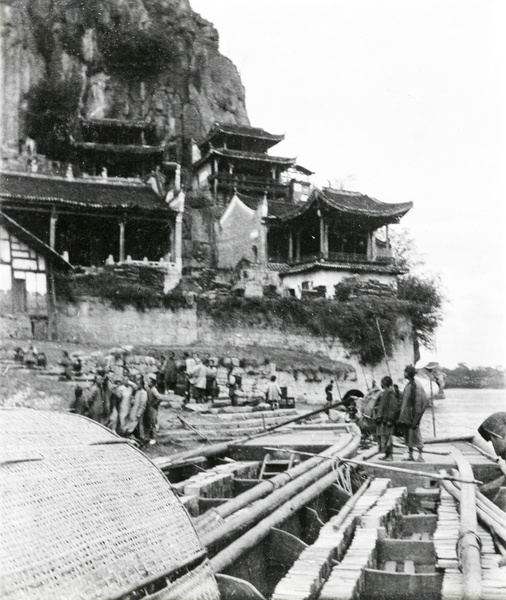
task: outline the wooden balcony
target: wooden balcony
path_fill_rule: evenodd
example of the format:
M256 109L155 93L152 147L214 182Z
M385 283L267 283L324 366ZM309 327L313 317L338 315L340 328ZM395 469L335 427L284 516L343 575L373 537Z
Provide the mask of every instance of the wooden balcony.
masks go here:
M322 253L306 254L301 255L300 259L287 260L275 255L269 256L269 263L282 263L291 265L295 265L309 263L317 261L323 261L331 263L355 263L377 265L389 265L393 263L393 257L384 255L377 256L373 259L369 259L365 254L329 252L326 257Z
M289 193L289 186L267 177L257 177L238 174L218 173L219 174L210 175L208 179L212 187L214 181L217 181L218 187L218 191L231 191L235 188L240 193L247 195L252 194L256 196L264 194L265 192L278 198L283 197L287 197Z

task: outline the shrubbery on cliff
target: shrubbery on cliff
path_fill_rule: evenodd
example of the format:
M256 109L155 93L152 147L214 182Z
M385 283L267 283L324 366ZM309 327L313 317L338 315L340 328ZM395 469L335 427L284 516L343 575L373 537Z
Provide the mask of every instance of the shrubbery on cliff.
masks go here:
M363 297L348 301L322 299L272 298L243 298L230 296L213 300L201 298L198 303L199 313L209 317L223 328L239 326L265 328L271 327L304 329L310 334L319 336L332 342L337 339L365 365L377 365L384 357L381 339L378 330L379 325L387 353L391 357L394 345L403 334L399 327L398 317L410 315L411 305L395 298L375 298Z

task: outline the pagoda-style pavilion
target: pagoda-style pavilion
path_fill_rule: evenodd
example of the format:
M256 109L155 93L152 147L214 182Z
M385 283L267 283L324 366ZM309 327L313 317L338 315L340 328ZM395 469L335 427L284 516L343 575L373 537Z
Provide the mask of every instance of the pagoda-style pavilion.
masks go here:
M334 295L333 286L347 276L356 275L362 278L374 278L390 284L401 271L393 263L388 235L388 225L396 223L413 207L411 202L392 204L383 203L360 193L325 188L321 190L313 190L307 202L297 204L282 202L270 202L266 221L268 229L267 236L267 255L269 263L281 264L280 275L283 279L283 286L299 297L302 289L309 290L324 285L327 289L327 295ZM377 238L375 233L384 227L383 239Z
M164 199L151 187L141 182L101 180L97 178L78 179L22 173L5 172L0 174L0 209L61 255L65 254L72 264L82 266L100 266L112 258L116 262L122 262L129 256L134 260L161 261L180 262L181 230L181 210L171 208Z
M281 176L290 168L295 165L295 159L268 155L267 151L273 146L284 139L283 135L270 134L262 129L248 126L216 123L199 147L201 158L194 163L193 168L194 173L193 182L194 189L210 188L218 204L227 205L236 192L252 197L267 197L273 199L287 198L291 188Z
M74 156L73 162L80 167L83 173L90 175L101 175L105 169L108 177L122 177L127 178L147 176L163 163L165 147L157 138L154 125L146 121L139 120L131 121L107 118L101 119L81 119L80 139L71 138L71 145Z

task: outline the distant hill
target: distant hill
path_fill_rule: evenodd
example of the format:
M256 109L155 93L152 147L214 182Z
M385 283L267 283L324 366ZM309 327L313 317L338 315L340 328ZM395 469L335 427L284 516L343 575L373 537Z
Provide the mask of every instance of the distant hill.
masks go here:
M470 368L463 363L459 363L456 369L450 369L442 368L446 378L446 388L483 388L502 389L506 388L506 382L505 371L501 368L482 367Z

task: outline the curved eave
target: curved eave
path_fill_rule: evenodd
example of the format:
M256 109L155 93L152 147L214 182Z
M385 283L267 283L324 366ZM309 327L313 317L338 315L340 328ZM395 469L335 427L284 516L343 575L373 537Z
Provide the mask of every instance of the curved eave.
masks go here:
M227 135L245 138L262 140L270 142L274 145L284 140L285 138L284 134L270 134L262 130L257 130L259 133L254 133L254 127L249 133L246 128L244 132L238 131L230 131L226 129L226 124L222 124L216 123L205 138L198 145L202 146L213 139L215 137L219 135Z
M296 161L296 158L291 158L272 156L267 154L253 153L222 149L217 149L213 148L202 158L193 164L193 168L197 168L208 161L214 156L233 160L246 161L260 162L274 164L287 167L286 168L294 165Z
M111 204L96 202L83 202L50 196L40 197L42 196L26 195L21 196L3 193L0 192L0 199L19 201L28 201L34 204L43 204L69 206L73 206L86 209L92 208L101 210L143 212L176 214L178 212L165 205L158 207L146 207L134 204L124 203L117 203Z
M308 213L313 207L316 202L320 209L333 211L341 215L366 220L373 226L379 227L383 225L397 223L413 206L412 202L392 204L384 203L360 194L349 194L350 201L355 201L355 206L348 206L339 203L336 199L328 197L317 190L311 194L308 201L303 205L297 211L285 216L275 217L270 217L277 221L285 223L292 221L301 217ZM374 203L377 208L366 207L362 207L358 204L365 201L369 203Z
M320 270L326 270L360 272L381 273L385 274L398 275L404 274L406 270L396 266L388 265L353 263L336 262L316 261L309 263L291 266L280 272L279 276L283 277L291 275Z

